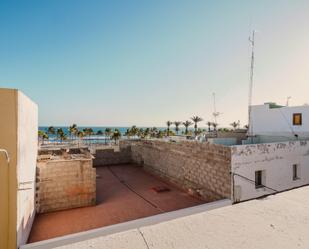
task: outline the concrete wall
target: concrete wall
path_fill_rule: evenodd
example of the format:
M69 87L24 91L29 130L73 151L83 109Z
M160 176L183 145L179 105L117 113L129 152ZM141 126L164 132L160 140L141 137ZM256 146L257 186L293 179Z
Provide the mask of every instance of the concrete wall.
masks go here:
M257 105L251 107L252 119L252 130L254 135L280 136L294 137L293 133L299 134L299 137L309 137L309 106L282 107L280 108L269 108L269 103L264 105ZM302 126L293 126L293 113L302 113Z
M131 161L131 154L130 147L125 147L121 145L120 145L118 150L114 149L116 148L97 149L94 155L93 165L96 166L112 165L117 164L123 164L130 163Z
M231 194L230 161L230 148L225 146L206 143L202 143L194 141L187 141L176 143L154 140L150 141L122 142L123 147L125 143L131 147L132 161L141 165L147 170L174 183L180 187L188 191L199 195L204 199L208 201L212 201L224 198L230 198Z
M254 183L255 179L255 171L260 170L264 170L265 174L265 181L264 185L278 191L281 191L304 185L309 183L309 142L305 141L292 141L290 142L273 143L235 146L232 147L232 156L231 160L232 172L238 175L234 175L234 188L235 192L234 195L237 200L240 201L246 200L273 193L273 190L265 188L256 188ZM299 169L300 179L293 180L293 164L299 165ZM249 178L252 182L248 180Z
M37 212L40 213L86 206L95 205L96 201L96 169L92 167L92 159L74 159L68 160L62 159L64 160L49 160L37 163Z
M31 229L35 214L35 174L37 155L37 145L38 123L38 106L22 93L18 91L18 142L17 175L18 186L17 205L17 244L18 246L26 243Z
M37 145L36 141L38 124L37 121L37 105L20 92L14 89L0 89L0 148L6 149L9 152L10 160L9 166L1 153L0 158L0 248L15 248L20 245L25 243L28 237L30 228L34 217L34 184L35 178L34 169L35 171Z

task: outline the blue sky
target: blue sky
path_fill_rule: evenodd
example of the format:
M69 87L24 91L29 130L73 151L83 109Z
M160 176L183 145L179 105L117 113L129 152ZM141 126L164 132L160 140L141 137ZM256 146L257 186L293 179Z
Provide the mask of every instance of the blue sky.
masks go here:
M291 105L301 105L308 101L309 79L308 59L309 55L309 2L298 0L247 1L165 0L148 1L136 0L91 1L65 0L28 1L0 1L0 86L20 89L39 105L39 125L67 125L74 122L79 125L118 126L136 125L145 126L164 126L166 120L185 120L194 115L202 116L207 121L212 119L212 91L217 93L217 108L222 114L218 121L220 125L225 126L234 121L240 120L242 124L246 123L247 116L249 63L250 53L248 41L249 31L254 28L259 31L256 36L256 63L253 104L258 104L273 100L283 105L287 96L292 96Z

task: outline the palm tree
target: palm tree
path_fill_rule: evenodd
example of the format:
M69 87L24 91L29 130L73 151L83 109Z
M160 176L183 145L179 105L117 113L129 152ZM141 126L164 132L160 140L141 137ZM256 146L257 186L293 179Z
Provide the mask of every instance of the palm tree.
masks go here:
M115 144L117 144L117 139L118 141L121 137L121 134L119 130L117 129L115 129L113 133L111 138L115 141Z
M44 141L49 139L49 135L48 137L47 133L44 132L42 137L43 143L44 145Z
M49 134L54 135L56 132L54 127L53 126L49 126L51 127L48 127L47 134Z
M172 124L172 122L171 121L167 121L166 123L167 127L167 136L171 135L170 134L170 127Z
M194 132L196 137L197 135L197 123L203 121L203 119L202 118L197 116L193 116L192 118L191 116L191 119L194 123L194 127L195 131Z
M213 121L212 125L214 129L214 131L217 131L217 128L218 124L214 122Z
M124 134L126 136L127 136L128 139L130 139L131 135L131 131L129 127Z
M154 127L150 129L150 136L152 137L156 137L158 133L158 129L155 127Z
M84 136L84 132L82 131L78 131L77 134L76 134L79 139L78 141L78 145L79 147L80 139L82 139Z
M60 136L61 143L64 142L62 141L67 139L67 137L65 133L61 133Z
M238 123L234 121L234 123L233 121L230 125L234 128L235 131L238 126L240 124Z
M58 128L57 131L57 142L60 137L62 143L62 141L61 137L63 137L64 133L64 132L62 128Z
M144 128L140 128L139 130L138 128L137 135L139 138L144 138L145 137L145 133L143 129Z
M96 133L96 135L102 136L103 135L103 131L102 130L98 130Z
M179 121L174 121L175 129L177 136L179 131L179 125L182 123Z
M136 137L138 135L139 131L139 130L135 125L130 128L130 132L131 136Z
M73 126L69 126L69 129L68 129L70 137L71 137L71 140L73 140L73 135L76 135L77 131L77 125L75 124L71 125Z
M104 131L105 137L105 145L107 142L106 138L107 136L110 142L110 139L112 132L111 128L105 128L105 133Z
M212 122L209 121L206 123L208 127L208 132L212 131L211 130Z
M192 125L193 123L191 121L187 120L186 121L182 123L185 127L185 135L188 135L188 127Z
M93 133L93 129L91 128L84 128L83 130L86 136L87 134L88 137L89 143L90 145L90 140L91 136Z
M51 127L48 127L48 133L51 134L55 134L55 128L53 126L49 126Z
M150 129L148 128L147 127L144 131L144 137L148 137L150 133Z
M39 143L41 139L42 141L42 139L44 132L40 130L38 130L38 143Z

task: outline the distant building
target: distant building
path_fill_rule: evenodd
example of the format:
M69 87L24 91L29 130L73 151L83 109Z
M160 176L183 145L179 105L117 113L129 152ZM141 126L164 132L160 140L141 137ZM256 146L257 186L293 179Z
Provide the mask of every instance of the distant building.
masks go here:
M269 102L262 105L256 105L251 107L251 119L250 129L255 136L270 136L281 137L286 140L290 139L305 138L309 138L309 105L297 106L289 107L291 106L280 106L274 103Z

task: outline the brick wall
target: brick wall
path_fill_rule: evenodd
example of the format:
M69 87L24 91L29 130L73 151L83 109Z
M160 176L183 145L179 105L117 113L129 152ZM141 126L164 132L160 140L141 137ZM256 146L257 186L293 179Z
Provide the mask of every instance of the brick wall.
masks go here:
M151 141L121 141L122 147L131 146L131 158L132 162L142 165L147 170L174 183L180 187L194 194L197 194L207 201L214 201L219 199L231 197L231 178L230 174L231 166L231 153L230 148L225 146L206 143L202 143L194 141L187 141L176 143L162 141L155 140Z
M96 169L92 167L92 158L87 159L56 160L41 161L37 163L37 190L36 192L37 212L40 213L86 206L95 205L96 201Z
M97 149L96 152L94 156L93 165L96 166L113 165L130 163L131 161L131 154L130 147L125 145L121 144L118 149L113 148Z

